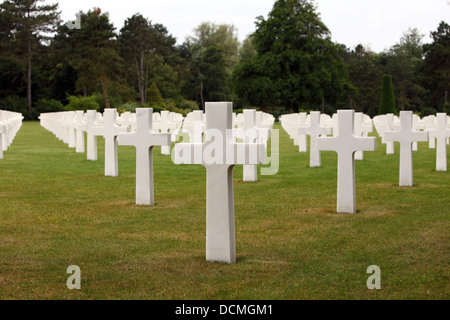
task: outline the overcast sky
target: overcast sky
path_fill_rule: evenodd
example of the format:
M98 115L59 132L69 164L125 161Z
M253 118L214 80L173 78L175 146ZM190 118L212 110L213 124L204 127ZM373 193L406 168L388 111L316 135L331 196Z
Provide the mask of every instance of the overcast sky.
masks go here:
M437 29L439 22L443 20L449 23L450 11L450 0L314 0L323 21L331 31L333 40L351 47L361 43L369 47L376 52L380 52L398 42L403 33L411 27L418 28L421 33L425 35L424 42L430 42L429 33ZM178 44L182 43L187 35L192 35L192 30L202 22L209 21L219 24L223 23L234 24L238 30L238 36L241 41L249 34L255 30L255 17L262 15L266 18L276 0L126 0L122 1L112 0L59 0L62 21L75 20L75 14L81 10L85 12L94 7L100 7L103 12L108 12L111 20L118 31L123 25L125 19L138 12L155 23L160 23L166 26L168 30L177 40ZM44 0L48 3L59 2L56 0Z

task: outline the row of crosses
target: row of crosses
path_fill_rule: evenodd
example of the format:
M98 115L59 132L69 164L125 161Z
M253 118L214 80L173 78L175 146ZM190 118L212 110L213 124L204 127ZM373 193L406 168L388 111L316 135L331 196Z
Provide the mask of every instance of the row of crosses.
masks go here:
M256 121L254 110L244 111L244 132L233 134L232 102L211 102L206 104L206 130L205 139L192 139L190 143L179 143L175 145L173 152L175 164L200 164L206 168L206 257L208 261L218 261L232 263L236 262L233 182L233 169L235 165L244 165L244 174L251 182L256 176L256 166L264 164L265 146L258 136L269 134L260 131L254 136L246 136L245 131L254 129ZM152 150L154 146L171 146L171 133L153 133L152 116L153 110L149 108L137 108L136 113L136 132L128 133L128 128L116 125L117 110L113 109L105 109L102 128L91 125L95 120L95 111L87 114L87 120L91 126L88 130L88 152L90 137L103 136L105 140L105 175L118 176L117 144L136 147L136 205L154 205L153 162ZM337 114L337 134L332 137L325 137L331 133L330 128L320 126L320 112L311 112L310 125L298 128L298 134L310 135L310 167L320 166L320 151L335 151L338 155L337 210L341 213L356 213L355 178L355 152L376 151L376 137L363 137L363 132L370 132L368 128L354 128L355 110L339 110ZM400 186L413 186L412 147L414 141L427 141L429 134L437 139L438 154L446 154L446 138L450 137L450 130L446 128L446 114L438 114L438 129L427 132L412 131L412 112L403 110L400 114L400 131L385 131L384 141L400 141ZM446 156L436 166L446 170ZM242 143L236 143L236 137L244 139ZM91 154L92 158L96 158L96 154Z

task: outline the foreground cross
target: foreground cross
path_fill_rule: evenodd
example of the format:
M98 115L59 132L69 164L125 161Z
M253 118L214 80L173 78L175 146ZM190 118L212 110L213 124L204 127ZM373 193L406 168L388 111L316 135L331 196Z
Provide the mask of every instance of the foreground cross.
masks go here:
M232 121L232 103L226 102L217 102L215 103L206 103L206 141L202 143L182 143L174 145L175 164L202 164L206 169L207 178L206 203L206 260L213 261L236 263L235 243L234 201L233 190L233 165L264 164L264 144L238 143L233 142Z
M152 120L153 108L136 108L136 133L119 133L118 140L119 145L128 146L134 146L136 149L136 205L154 205L153 163L153 146L170 146L171 142L171 137L170 133L152 133Z
M413 186L413 167L412 144L415 141L428 141L428 132L421 132L412 130L412 111L400 111L400 131L388 131L384 132L384 137L385 141L398 142L400 143L400 163L399 186Z
M450 136L450 129L447 128L447 113L437 113L437 128L435 129L428 130L430 138L437 141L436 148L436 171L447 171L447 160L446 141Z
M318 138L318 150L327 151L335 151L338 155L338 172L337 195L337 212L342 213L356 213L355 172L355 163L354 155L356 151L376 151L376 137L357 137L354 133L354 110L338 110L338 135L334 137Z
M300 134L310 135L310 167L321 167L321 159L320 152L317 148L317 138L322 135L326 135L331 133L331 128L324 127L320 125L320 112L316 111L310 111L310 125L306 127L300 127L297 134L302 135Z
M105 109L103 116L103 127L94 127L89 129L91 134L94 136L103 136L105 140L105 176L118 177L118 158L117 141L117 137L119 133L128 132L129 127L121 127L116 125L117 117L117 109Z

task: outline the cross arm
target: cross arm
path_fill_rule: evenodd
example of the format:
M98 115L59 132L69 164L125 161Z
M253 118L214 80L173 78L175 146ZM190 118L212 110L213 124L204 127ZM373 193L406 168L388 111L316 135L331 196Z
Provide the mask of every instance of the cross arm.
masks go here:
M391 142L398 141L398 136L399 132L397 131L384 131L383 136L383 140L386 142Z
M338 145L337 140L337 138L331 137L319 137L317 140L317 144L318 150L323 151L335 151L337 152Z
M376 151L377 144L376 137L367 137L361 138L359 137L355 137L355 151Z
M122 146L136 146L136 133L120 133L118 136L118 144Z
M153 146L170 146L171 144L171 134L169 133L152 133L151 135L151 139Z
M415 141L423 142L427 142L429 139L429 133L424 131L415 131L417 132L413 132L414 140Z
M104 127L102 126L93 126L89 128L88 129L88 133L93 135L94 136L103 136L104 134Z

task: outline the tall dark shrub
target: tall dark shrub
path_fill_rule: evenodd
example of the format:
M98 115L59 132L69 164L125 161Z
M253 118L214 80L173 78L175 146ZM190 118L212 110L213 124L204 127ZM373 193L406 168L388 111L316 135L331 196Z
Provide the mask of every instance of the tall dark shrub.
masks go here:
M380 116L382 114L392 113L397 114L397 110L395 106L394 92L393 90L392 77L389 75L385 75L383 76L382 85L382 91L379 112Z

